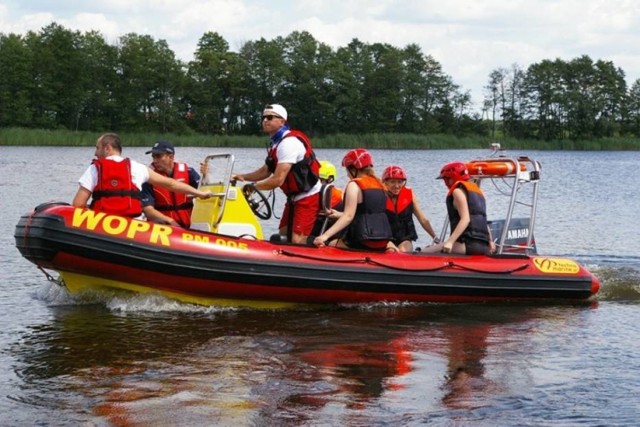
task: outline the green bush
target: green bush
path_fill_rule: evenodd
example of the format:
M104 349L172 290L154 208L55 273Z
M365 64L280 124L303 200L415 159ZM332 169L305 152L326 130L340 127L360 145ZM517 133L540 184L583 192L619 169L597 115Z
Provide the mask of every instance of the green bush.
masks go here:
M312 138L314 146L318 148L355 148L362 147L376 149L474 149L488 148L492 141L480 136L457 137L452 135L438 134L428 135L406 134L338 134ZM169 140L177 146L208 147L250 147L263 148L267 140L265 135L232 136L220 135L142 133L125 133L120 134L126 146L147 146L153 142L162 139ZM62 130L49 130L18 128L2 128L0 132L0 145L10 146L93 146L100 133ZM502 146L511 149L546 150L640 150L640 140L633 138L618 137L576 141L572 140L545 141L531 140L519 140L508 138L502 138L497 140Z

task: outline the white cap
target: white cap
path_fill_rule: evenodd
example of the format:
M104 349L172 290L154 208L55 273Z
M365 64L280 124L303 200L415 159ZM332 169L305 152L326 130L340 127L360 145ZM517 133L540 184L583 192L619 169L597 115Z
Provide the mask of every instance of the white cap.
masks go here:
M263 115L270 114L274 114L282 118L286 121L287 119L287 112L285 108L281 105L277 104L270 104L265 107L265 108L263 112Z

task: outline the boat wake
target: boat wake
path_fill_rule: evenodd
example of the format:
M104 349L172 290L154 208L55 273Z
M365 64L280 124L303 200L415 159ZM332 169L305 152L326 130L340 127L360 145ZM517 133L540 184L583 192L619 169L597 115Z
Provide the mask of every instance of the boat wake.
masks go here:
M129 313L162 313L166 312L179 313L218 314L224 312L229 312L243 310L238 307L204 306L181 302L156 294L138 294L126 292L115 292L110 290L103 292L93 290L71 295L65 287L51 282L47 282L37 289L35 297L50 306L66 306L99 305L103 306L112 312Z
M603 254L591 254L587 255L568 254L563 256L575 259L591 271L600 281L600 290L593 300L602 301L633 301L640 300L640 257L636 256Z
M591 268L591 272L600 279L601 287L596 299L600 301L636 301L640 300L640 269L627 266L599 266L601 267Z

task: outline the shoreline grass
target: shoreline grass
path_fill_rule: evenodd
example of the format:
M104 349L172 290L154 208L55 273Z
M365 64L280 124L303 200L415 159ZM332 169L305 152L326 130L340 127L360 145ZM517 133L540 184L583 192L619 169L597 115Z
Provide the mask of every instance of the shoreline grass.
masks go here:
M566 140L550 141L520 140L508 138L498 138L494 140L478 136L462 137L441 134L429 135L405 134L365 134L361 135L345 134L338 134L311 138L315 148L352 148L363 147L377 149L480 149L489 147L493 141L511 149L547 150L604 151L640 151L640 139L636 138L620 137L589 140ZM154 142L162 139L171 141L175 146L194 147L234 147L263 148L267 141L265 135L245 136L207 135L195 134L191 135L154 133L122 132L121 136L124 144L131 147L149 146ZM0 132L0 146L93 146L101 132L89 132L17 128L2 128Z

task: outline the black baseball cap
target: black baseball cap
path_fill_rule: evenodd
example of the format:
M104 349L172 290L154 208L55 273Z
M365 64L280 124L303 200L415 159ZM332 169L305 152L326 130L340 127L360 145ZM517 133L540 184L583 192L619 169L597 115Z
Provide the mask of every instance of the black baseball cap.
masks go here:
M144 154L163 154L167 153L170 154L174 154L175 152L174 146L169 142L167 141L158 141L156 142L155 142L151 150L148 151Z

